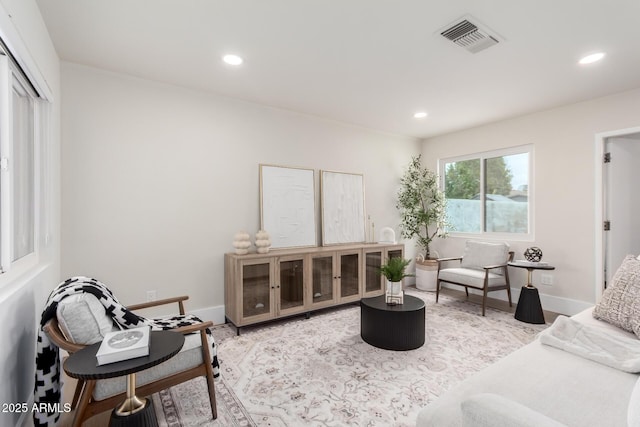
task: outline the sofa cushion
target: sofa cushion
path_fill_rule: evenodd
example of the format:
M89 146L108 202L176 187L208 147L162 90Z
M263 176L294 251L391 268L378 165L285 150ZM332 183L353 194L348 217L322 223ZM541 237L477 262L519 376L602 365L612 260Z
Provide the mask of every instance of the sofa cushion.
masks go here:
M81 294L71 295L63 299L58 303L56 315L61 330L67 339L72 342L78 344L89 345L102 341L106 333L110 332L117 329L114 324L110 316L106 314L104 306L100 302L95 296L89 293L83 293Z
M566 426L550 418L519 403L497 394L489 393L481 393L469 397L461 402L463 426L466 427L566 427Z
M505 243L493 243L485 242L467 241L461 263L461 267L475 269L483 269L485 266L505 264L507 262L509 249L509 245Z
M627 416L628 417L627 421L628 427L640 427L640 377L635 385L630 398Z
M625 259L614 275L611 286L604 291L601 299L595 307L593 313L595 318L610 323L623 329L634 333L640 338L640 261L634 255L628 255Z

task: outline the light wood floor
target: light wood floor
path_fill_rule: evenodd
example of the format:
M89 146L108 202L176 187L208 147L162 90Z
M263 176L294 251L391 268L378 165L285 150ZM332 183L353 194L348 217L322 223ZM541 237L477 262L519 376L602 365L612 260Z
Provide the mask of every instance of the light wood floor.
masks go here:
M64 379L63 392L63 403L71 402L76 386L76 380L67 376L63 372L62 375ZM82 427L103 427L108 425L110 416L110 411L106 411L91 418L84 423ZM488 297L487 302L487 306L493 308L503 311L514 313L518 300L512 301L514 306L510 307L507 301L500 300ZM459 299L467 299L465 292L453 289L443 288L440 294L449 296ZM64 427L72 425L74 412L70 413L62 414L60 425ZM469 294L468 301L478 304L478 310L481 310L482 295ZM544 310L546 323L551 323L555 320L558 314Z
M75 379L68 377L63 371L61 375L64 382L62 390L63 403L71 403L73 397L77 382ZM111 411L106 411L95 416L84 422L83 427L103 427L108 426L110 418ZM71 426L75 412L63 413L59 425L62 427Z

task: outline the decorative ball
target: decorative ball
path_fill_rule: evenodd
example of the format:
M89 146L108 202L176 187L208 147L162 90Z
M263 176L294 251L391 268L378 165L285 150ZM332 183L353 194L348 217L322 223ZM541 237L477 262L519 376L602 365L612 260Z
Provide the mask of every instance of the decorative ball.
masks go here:
M527 248L524 252L524 255L525 259L531 262L537 262L541 261L542 257L542 252L540 248L536 247L529 247L531 248Z

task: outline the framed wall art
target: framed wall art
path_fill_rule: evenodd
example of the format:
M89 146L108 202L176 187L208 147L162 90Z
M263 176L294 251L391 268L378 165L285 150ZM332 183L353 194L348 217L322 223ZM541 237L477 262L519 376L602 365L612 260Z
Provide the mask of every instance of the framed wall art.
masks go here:
M269 233L272 248L284 248L317 246L314 169L295 168L260 164L260 194L261 228Z
M364 179L362 174L358 174L327 171L320 171L321 181L322 241L322 245L329 245L365 242L365 212L364 189Z

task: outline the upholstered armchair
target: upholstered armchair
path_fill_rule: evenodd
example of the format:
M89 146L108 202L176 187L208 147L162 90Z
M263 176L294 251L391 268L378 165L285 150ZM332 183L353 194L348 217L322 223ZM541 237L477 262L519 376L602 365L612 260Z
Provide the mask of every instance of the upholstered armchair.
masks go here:
M217 417L212 360L207 329L212 326L212 322L204 322L188 325L184 322L178 321L178 327L170 329L185 334L185 342L181 351L175 356L159 365L140 372L136 376L136 393L141 396L147 396L199 376L206 377L213 420ZM102 303L92 293L82 293L68 296L58 302L55 315L44 324L43 330L52 343L71 354L91 344L101 341L106 333L116 329L113 318L108 315ZM101 412L112 409L126 398L126 382L124 376L110 379L78 381L71 406L75 410L73 426L81 426L85 420ZM184 302L189 297L181 296L127 307L128 310L138 310L168 304L177 303L180 316L185 317ZM165 320L167 324L182 317L176 316ZM164 320L153 319L161 324Z
M442 258L438 259L438 265L436 297L437 304L442 282L465 287L467 298L469 294L468 288L477 289L483 291L482 304L482 316L485 316L487 293L506 289L510 308L512 306L510 285L507 265L513 258L515 252L509 251L509 245L505 243L495 243L471 241L467 241L463 255L459 257ZM458 266L446 267L451 261L458 261Z

